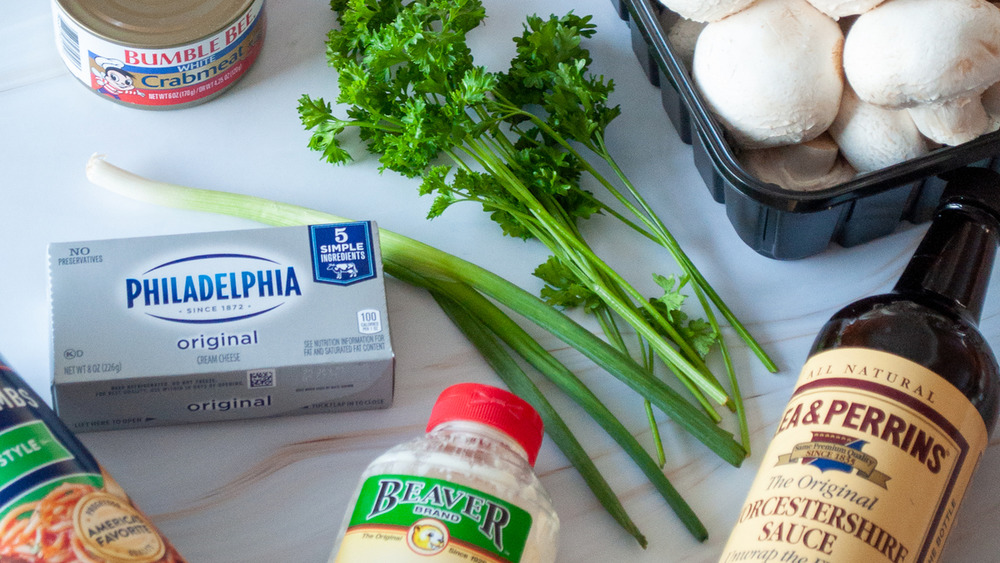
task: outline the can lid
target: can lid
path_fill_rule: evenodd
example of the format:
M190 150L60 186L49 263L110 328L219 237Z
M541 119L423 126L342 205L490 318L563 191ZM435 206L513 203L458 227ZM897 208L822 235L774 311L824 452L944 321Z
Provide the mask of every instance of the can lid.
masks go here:
M212 36L232 24L251 7L256 0L54 0L59 9L79 24L104 39L116 43L141 48L166 48L184 45Z
M531 405L519 397L506 390L487 385L475 383L460 383L447 388L441 393L432 410L427 427L428 431L442 423L457 420L465 420L487 424L507 434L519 443L526 451L529 462L533 467L542 442L544 430L541 417Z

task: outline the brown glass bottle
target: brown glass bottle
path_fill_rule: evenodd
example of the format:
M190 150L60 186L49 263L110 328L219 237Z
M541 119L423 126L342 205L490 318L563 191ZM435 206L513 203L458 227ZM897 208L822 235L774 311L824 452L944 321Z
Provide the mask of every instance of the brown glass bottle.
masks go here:
M1000 180L989 170L969 168L954 173L940 207L927 232L891 293L866 298L851 304L834 315L819 332L810 354L841 347L856 346L885 351L911 360L939 374L960 390L978 410L988 429L993 429L1000 407L1000 370L988 344L977 328L980 318L1000 237Z
M755 560L834 563L869 561L932 563L939 560L962 499L1000 410L1000 369L990 347L977 328L1000 239L1000 179L985 169L964 169L951 174L940 206L920 245L891 292L858 300L836 313L819 332L719 563Z

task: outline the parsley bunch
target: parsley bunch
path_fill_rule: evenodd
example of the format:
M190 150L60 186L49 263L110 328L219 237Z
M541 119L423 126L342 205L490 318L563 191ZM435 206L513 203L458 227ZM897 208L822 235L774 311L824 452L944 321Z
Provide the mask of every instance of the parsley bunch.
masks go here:
M487 16L480 0L332 0L339 24L327 37L327 56L338 73L338 104L346 106L346 117L338 117L326 100L303 95L298 108L303 125L312 132L309 145L331 163L344 164L352 159L341 143L346 130L357 131L367 150L378 157L382 169L421 179L420 193L434 197L428 216L433 219L457 202L477 202L506 235L543 242L553 255L533 272L546 283L541 296L553 308L580 307L596 316L613 350L577 348L606 368L602 355L618 353L614 363L632 364L608 370L642 395L654 432L653 403L731 463L738 465L748 450L748 432L736 381L713 306L773 372L774 365L701 275L609 154L604 140L607 127L621 112L608 101L614 84L589 72L590 55L581 42L596 32L589 16L527 17L522 36L514 38L517 50L507 72L495 73L475 64L465 36ZM516 310L510 292L492 293L477 276L465 276L462 268L429 276L411 268L398 271L399 277L428 289L516 392L522 390L534 401L544 400L501 345L505 343L587 409L639 465L696 536L704 538L705 530L662 475L663 452L657 465L605 407L570 371L556 361L482 294ZM678 261L681 275L653 276L664 294L648 299L592 251L577 224L596 213L610 214L638 233L661 244ZM550 434L562 428L554 438L596 491L608 488L587 464L577 442L549 407L543 413ZM698 410L674 393L667 402L648 393L649 385L666 394L653 377L657 358L687 387ZM742 444L723 431L708 430L722 419L714 405L723 405L738 413ZM719 347L733 393L726 390L705 363L707 353ZM692 319L683 311L685 287L690 287L705 311L705 319ZM616 500L597 495L624 527L645 543ZM584 180L595 182L627 212L621 213L583 187ZM629 346L620 323L629 325L637 340ZM597 167L612 170L613 178L605 177Z

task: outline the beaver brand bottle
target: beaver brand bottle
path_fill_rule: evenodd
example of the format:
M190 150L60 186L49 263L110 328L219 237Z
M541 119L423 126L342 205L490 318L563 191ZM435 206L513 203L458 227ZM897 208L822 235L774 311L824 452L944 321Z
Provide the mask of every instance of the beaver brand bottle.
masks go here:
M724 563L754 561L806 563L905 562L938 562L962 498L997 418L1000 383L997 362L977 328L1000 236L1000 184L989 170L965 169L952 174L933 222L891 293L862 299L837 312L819 332L720 561Z
M559 521L549 498L532 469L542 441L543 431L541 418L529 404L503 389L465 382L445 389L434 404L425 435L393 448L373 461L363 474L353 503L348 509L330 561L338 563L426 563L477 562L488 563L548 563L555 562Z

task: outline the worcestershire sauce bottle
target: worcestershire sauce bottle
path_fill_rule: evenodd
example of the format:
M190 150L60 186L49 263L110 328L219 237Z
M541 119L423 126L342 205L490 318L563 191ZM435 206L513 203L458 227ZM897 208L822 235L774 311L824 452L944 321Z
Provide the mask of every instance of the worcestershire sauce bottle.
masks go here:
M805 563L837 563L874 562L906 563L938 561L963 497L997 417L1000 371L987 342L977 329L1000 236L1000 182L990 170L963 169L951 174L940 206L921 244L891 293L862 299L837 312L820 331L719 562L725 563L755 561Z

